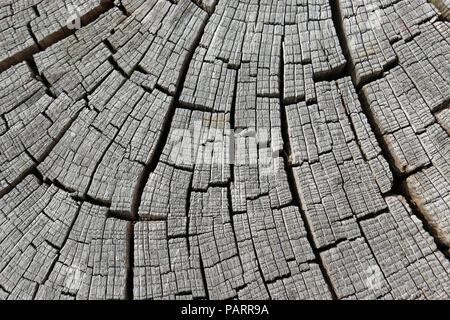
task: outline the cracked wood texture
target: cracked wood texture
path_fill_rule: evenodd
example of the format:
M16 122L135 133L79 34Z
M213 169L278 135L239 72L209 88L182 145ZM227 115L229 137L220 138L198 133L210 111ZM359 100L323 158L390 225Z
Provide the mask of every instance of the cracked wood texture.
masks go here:
M450 194L450 49L449 0L98 0L2 0L0 10L0 299L450 299Z

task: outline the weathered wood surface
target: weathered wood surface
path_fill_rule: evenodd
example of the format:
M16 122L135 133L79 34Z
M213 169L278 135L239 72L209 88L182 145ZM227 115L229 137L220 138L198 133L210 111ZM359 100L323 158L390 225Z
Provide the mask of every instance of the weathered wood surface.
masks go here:
M2 0L0 10L0 299L450 299L450 194L450 54L449 1L443 0L101 0Z

